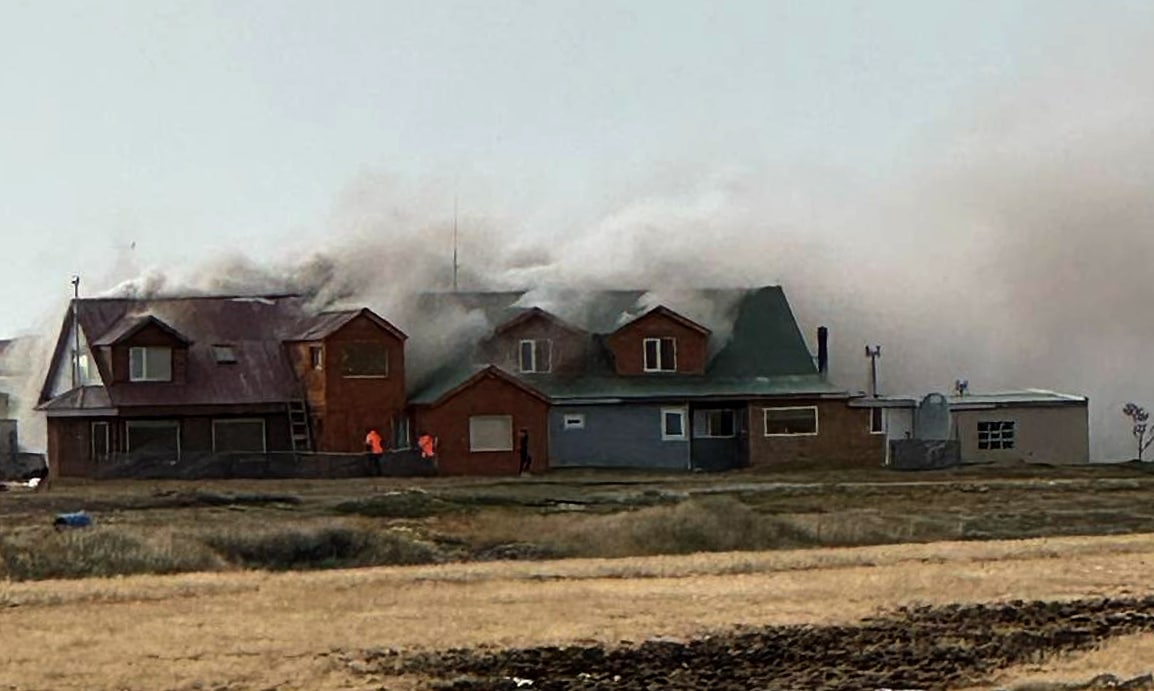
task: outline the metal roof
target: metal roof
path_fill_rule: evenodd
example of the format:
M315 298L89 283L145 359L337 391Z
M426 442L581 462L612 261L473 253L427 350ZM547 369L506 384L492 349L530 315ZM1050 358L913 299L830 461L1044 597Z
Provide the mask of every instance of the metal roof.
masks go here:
M953 410L984 409L1015 406L1022 407L1078 405L1087 405L1088 397L1063 393L1042 389L1026 389L1024 390L987 393L968 393L961 396L955 395L946 397ZM850 401L849 405L855 407L916 407L924 397L909 395L890 395L873 397L862 395Z

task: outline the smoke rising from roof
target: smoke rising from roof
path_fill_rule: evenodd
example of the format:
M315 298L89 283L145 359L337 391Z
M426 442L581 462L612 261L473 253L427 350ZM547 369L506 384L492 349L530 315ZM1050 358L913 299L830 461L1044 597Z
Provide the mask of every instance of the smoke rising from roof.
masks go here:
M537 210L500 207L501 191L466 197L459 220L462 290L532 288L537 305L579 323L581 307L568 302L566 289L639 288L653 291L647 302L662 303L723 332L725 307L702 303L694 288L783 284L812 347L818 323L831 327L831 377L849 388L864 388L867 365L861 345L881 343L881 392L910 393L949 389L955 378L969 379L973 392L1042 386L1091 396L1093 457L1116 460L1130 454L1129 431L1119 411L1126 400L1154 403L1154 377L1144 365L1154 323L1147 315L1154 289L1144 277L1154 258L1154 85L1147 77L1154 54L1148 26L1118 40L1140 46L1125 53L1110 49L1107 64L1077 53L1010 85L994 86L924 135L917 145L868 177L813 162L805 168L756 165L718 170L692 161L575 220L543 220ZM111 291L123 295L302 292L320 309L366 304L409 333L413 366L426 367L489 327L482 314L466 310L430 319L410 297L416 292L446 290L452 285L453 183L407 181L393 176L364 175L336 201L325 242L269 262L238 253L201 266L145 271Z

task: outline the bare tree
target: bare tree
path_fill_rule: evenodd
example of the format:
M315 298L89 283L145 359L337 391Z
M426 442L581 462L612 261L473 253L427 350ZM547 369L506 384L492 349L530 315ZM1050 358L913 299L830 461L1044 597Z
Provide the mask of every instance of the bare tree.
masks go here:
M1136 440L1137 444L1137 460L1142 461L1144 452L1154 440L1154 434L1148 434L1148 427L1149 413L1142 407L1132 402L1126 404L1123 409L1123 413L1131 419L1133 425L1132 429L1132 433Z

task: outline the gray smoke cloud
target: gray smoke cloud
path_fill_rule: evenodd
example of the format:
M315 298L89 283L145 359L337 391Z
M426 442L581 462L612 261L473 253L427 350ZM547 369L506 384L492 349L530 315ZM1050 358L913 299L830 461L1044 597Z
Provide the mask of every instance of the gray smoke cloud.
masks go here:
M812 347L818 324L831 327L832 377L848 389L864 389L867 365L862 345L882 344L882 393L946 392L957 378L969 379L972 392L1041 387L1091 396L1092 454L1097 461L1128 458L1132 449L1121 407L1128 399L1154 405L1154 378L1144 359L1154 326L1145 316L1154 294L1146 275L1154 254L1154 84L1146 76L1154 58L1149 27L1133 29L1104 61L1087 58L1088 49L1017 75L1012 83L988 85L883 169L866 175L812 163L804 167L736 166L720 169L692 160L636 185L605 208L585 210L578 221L528 222L531 210L502 207L499 189L471 195L458 219L462 290L533 289L526 300L579 323L583 306L571 297L573 289L625 288L649 290L645 305L667 304L723 334L732 307L703 301L697 289L783 284ZM202 265L142 271L110 292L123 295L303 292L317 309L367 304L410 334L410 362L419 374L492 327L477 310L425 313L413 294L452 286L453 184L369 173L357 179L334 204L328 240L271 261L235 254Z

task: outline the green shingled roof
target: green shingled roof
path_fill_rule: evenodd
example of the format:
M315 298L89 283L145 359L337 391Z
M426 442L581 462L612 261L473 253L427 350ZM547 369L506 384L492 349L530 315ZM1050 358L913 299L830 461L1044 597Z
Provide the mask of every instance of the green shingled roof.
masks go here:
M712 323L716 338L728 336L708 365L704 375L673 375L615 376L601 337L648 310L638 304L645 291L609 291L554 293L549 296L555 304L580 304L581 308L568 313L545 305L546 310L591 332L593 341L585 373L580 377L544 374L513 375L554 400L713 398L803 395L834 395L846 393L821 378L782 289L776 285L749 290L700 290L700 296L720 306L718 318L726 322L723 329ZM524 293L476 293L438 295L437 300L453 300L457 306L483 310L494 327L532 306L522 300ZM467 358L433 373L410 398L416 404L432 404L484 368L484 364L467 364Z

